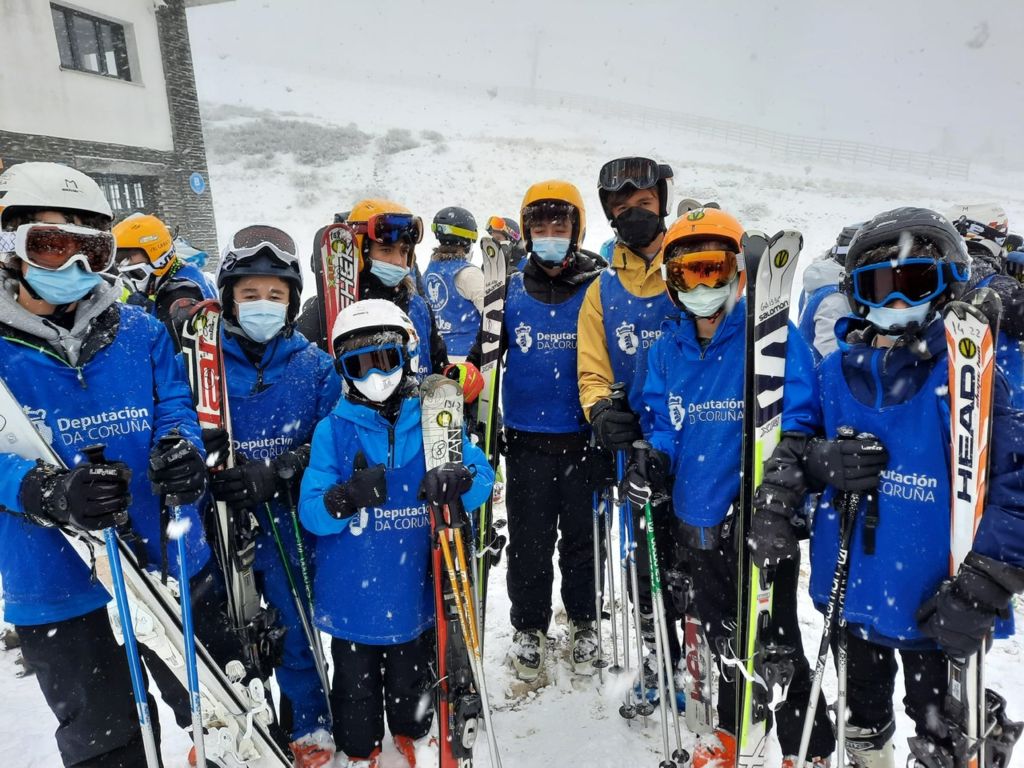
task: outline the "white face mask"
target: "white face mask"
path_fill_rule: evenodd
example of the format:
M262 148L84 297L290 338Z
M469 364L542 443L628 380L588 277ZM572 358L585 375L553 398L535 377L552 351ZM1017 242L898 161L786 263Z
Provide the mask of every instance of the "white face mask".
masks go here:
M353 386L367 399L373 402L381 403L387 400L397 389L401 383L404 373L405 372L400 368L388 374L378 373L372 373L362 381L352 382Z
M930 301L922 305L903 308L879 307L871 308L865 318L882 333L900 335L910 324L915 323L923 327L928 321L932 313Z
M687 292L677 291L676 294L679 300L690 313L699 318L705 318L710 317L723 307L735 289L735 283L731 281L728 285L716 288L700 285Z

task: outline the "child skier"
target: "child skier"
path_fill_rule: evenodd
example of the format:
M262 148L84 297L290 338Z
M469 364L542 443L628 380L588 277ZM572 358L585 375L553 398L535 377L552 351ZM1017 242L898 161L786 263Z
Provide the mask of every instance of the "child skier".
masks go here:
M820 611L826 606L839 546L838 518L833 503L840 493L875 494L878 513L869 515L863 499L855 522L844 611L848 626L847 755L860 768L893 767L895 653L899 650L906 687L905 705L919 735L943 740L937 715L947 688L946 651L961 658L979 649L998 617L1007 611L1012 595L1024 589L1024 495L1024 465L1019 454L1024 443L1023 414L1010 408L1008 386L1000 373L995 382L987 503L971 552L951 584L946 584L950 555L950 498L948 361L944 325L937 310L962 294L967 280L968 254L958 231L936 212L917 208L900 208L880 214L862 226L850 244L842 286L855 315L838 323L839 349L823 359L811 388L787 388L782 440L765 467L764 481L757 495L749 545L762 565L796 558L797 545L790 522L808 490L824 490L812 523L810 594ZM852 427L857 437L839 439L839 427Z
M331 411L340 393L340 382L329 356L293 330L302 288L302 278L293 240L279 228L254 224L235 233L219 264L218 283L223 310L222 347L236 465L213 473L210 485L214 497L234 509L253 510L259 523L255 565L262 594L285 627L283 664L276 669L277 680L292 716L290 745L299 768L317 768L331 761L335 750L328 731L328 712L311 645L320 641L305 635L295 602L301 603L308 615L310 599L304 577L309 574L309 541L299 541L296 506L301 477L309 458L309 445L315 425ZM229 436L222 430L205 430L203 436L214 467L222 463Z
M187 521L188 574L193 577L197 624L216 622L216 612L198 604L200 594L212 591L205 581L210 554L194 503L206 489L206 472L197 419L183 370L164 327L139 309L118 304L117 290L100 275L112 265L115 251L111 209L94 180L74 169L54 163L22 163L0 175L0 249L6 258L0 301L0 376L69 468L60 469L0 451L0 502L7 514L0 515L0 572L4 583L5 619L17 627L25 661L34 667L41 690L60 724L55 737L65 766L144 766L145 756L124 652L114 638L105 608L111 598L60 531L97 531L113 526L115 518L127 510L132 524L120 534L137 536L137 551L155 565L161 562L161 495L176 494ZM103 441L110 464L81 463L83 447ZM177 557L168 559L169 574L178 578ZM147 471L152 459L163 470ZM183 720L191 723L186 702Z
M331 336L343 382L343 395L330 415L315 429L310 462L302 482L300 513L303 525L318 537L315 591L315 623L333 638L334 677L331 694L335 742L349 756L349 765L375 768L384 735L384 715L399 751L415 767L417 742L428 735L432 718L430 705L431 630L435 622L433 593L429 577L431 538L427 504L461 504L466 511L479 507L490 492L494 475L481 451L463 437L464 464L446 464L426 472L422 438L420 402L416 393L420 340L412 320L392 302L369 299L351 305L339 314Z
M652 461L646 466L629 465L625 493L637 510L670 491L676 519L676 536L692 578L696 611L705 627L711 649L717 649L719 639L732 640L736 619L737 550L730 530L740 489L744 364L746 342L744 309L738 264L743 228L733 216L715 208L695 208L676 221L665 235L662 252L667 294L679 312L663 322L661 335L650 348L642 404L651 414ZM792 647L795 672L788 700L806 700L811 685L809 667L802 650L796 612L798 568L794 561L776 572L772 616L779 643ZM693 756L693 768L727 768L736 760L736 686L724 681L735 679L715 653L723 677L718 692L716 733L701 740ZM802 723L799 710L787 704L775 712L785 768L792 768L799 746ZM824 766L835 745L823 704L818 710L810 752L814 766ZM798 384L812 368L809 350L792 337L787 376ZM714 446L716 459L709 457L709 446Z
M431 255L430 263L423 277L426 300L430 307L450 357L465 360L480 328L485 290L483 274L479 267L470 263L471 250L478 237L475 219L468 210L458 207L450 206L440 210L435 216L431 228L440 243Z
M502 392L509 482L507 500L509 540L507 585L511 603L511 621L515 631L509 655L517 677L525 681L535 681L543 669L547 629L551 619L552 556L558 539L562 599L569 619L571 667L576 674L592 675L596 652L591 493L610 467L610 458L593 447L576 388L576 331L578 314L587 288L600 273L593 260L579 250L586 228L585 206L577 188L568 182L554 180L535 184L527 190L521 209L522 228L529 257L522 272L513 273L507 289L502 344L505 356Z

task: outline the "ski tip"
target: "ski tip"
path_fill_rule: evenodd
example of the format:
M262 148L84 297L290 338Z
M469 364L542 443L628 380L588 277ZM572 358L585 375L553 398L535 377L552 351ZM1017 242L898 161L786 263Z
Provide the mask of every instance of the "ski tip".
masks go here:
M803 236L801 232L797 230L785 229L778 232L770 238L770 244L773 246L783 240L794 241L797 243L796 250L802 250L803 246Z
M979 287L971 291L960 300L948 302L943 309L943 317L953 315L961 320L966 319L968 314L972 315L985 322L994 328L997 328L1002 309L1002 303L998 294L995 290L985 287Z
M459 383L440 374L431 374L425 378L419 387L420 398L425 399L442 396L447 397L454 395L461 396L462 392Z

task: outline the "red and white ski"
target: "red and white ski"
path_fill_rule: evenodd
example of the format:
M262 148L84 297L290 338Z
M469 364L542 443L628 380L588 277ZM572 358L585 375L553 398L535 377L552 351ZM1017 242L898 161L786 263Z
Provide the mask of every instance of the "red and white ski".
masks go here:
M325 229L322 236L321 247L320 279L317 286L320 291L320 316L324 342L330 353L334 355L330 337L336 317L342 309L359 300L359 259L352 229L344 223L335 223Z

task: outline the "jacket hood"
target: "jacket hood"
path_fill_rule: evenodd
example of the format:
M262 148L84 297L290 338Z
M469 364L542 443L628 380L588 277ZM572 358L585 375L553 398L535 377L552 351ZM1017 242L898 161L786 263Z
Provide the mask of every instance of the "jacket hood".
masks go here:
M803 290L808 295L821 288L830 285L837 285L845 272L845 268L829 256L823 256L811 262L803 273Z

